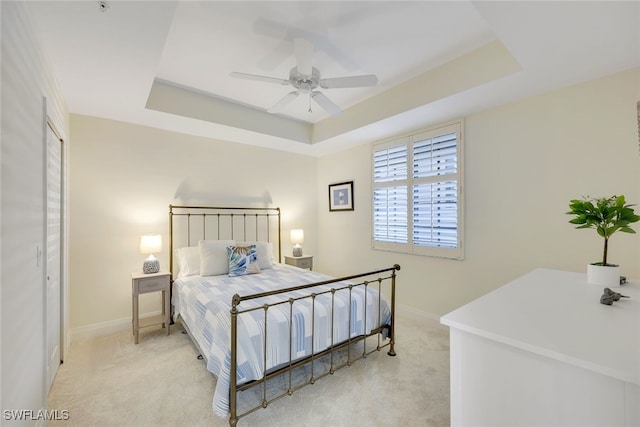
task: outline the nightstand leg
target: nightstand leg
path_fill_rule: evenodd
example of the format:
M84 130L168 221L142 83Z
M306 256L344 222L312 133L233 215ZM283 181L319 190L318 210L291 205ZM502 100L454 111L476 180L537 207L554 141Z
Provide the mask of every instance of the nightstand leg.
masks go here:
M163 313L165 320L165 325L168 336L170 333L170 299L167 293L167 291L162 291L163 299Z
M134 339L134 343L138 345L139 331L139 315L138 310L139 312L138 301L138 295L134 295L133 298L133 319Z
M166 323L165 306L165 291L161 291L161 295L162 303L161 310L162 320L163 318L162 328L164 328L166 327Z

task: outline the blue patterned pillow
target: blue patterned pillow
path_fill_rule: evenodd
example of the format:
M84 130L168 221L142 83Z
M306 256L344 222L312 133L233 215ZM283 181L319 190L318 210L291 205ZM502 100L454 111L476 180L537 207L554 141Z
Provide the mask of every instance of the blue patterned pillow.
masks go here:
M249 246L228 246L227 251L229 262L229 277L251 274L260 273L260 268L258 263L256 246L254 244Z

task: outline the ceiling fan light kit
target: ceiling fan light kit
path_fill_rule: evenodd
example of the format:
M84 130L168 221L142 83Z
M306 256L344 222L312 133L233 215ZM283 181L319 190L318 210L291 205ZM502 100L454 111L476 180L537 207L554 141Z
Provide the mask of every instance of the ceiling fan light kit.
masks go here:
M320 71L312 66L313 52L313 43L297 37L294 41L294 52L296 59L296 66L291 69L288 80L266 76L235 72L230 73L231 77L292 86L297 90L288 93L269 109L267 111L271 113L276 113L280 112L301 94L308 94L309 101L313 100L326 111L333 116L341 114L342 109L321 92L316 90L319 87L323 89L364 87L376 86L378 82L377 76L373 74L322 79ZM309 106L309 112L311 112L311 106Z

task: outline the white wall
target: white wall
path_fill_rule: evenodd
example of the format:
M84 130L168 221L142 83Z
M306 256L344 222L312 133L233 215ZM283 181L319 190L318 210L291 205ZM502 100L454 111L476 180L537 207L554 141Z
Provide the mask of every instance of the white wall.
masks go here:
M305 252L314 253L318 237L315 229L317 206L316 184L317 160L311 157L240 144L218 141L92 117L72 115L71 128L74 144L71 154L70 199L70 289L71 325L75 333L92 326L129 326L131 319L131 272L140 271L145 257L138 252L140 235L150 233L163 234L163 250L158 256L162 269L168 269L168 204L204 204L218 206L274 206L282 208L282 255L292 252L288 236L291 228L305 228ZM158 294L141 295L141 314L157 311L160 307Z
M44 98L47 97L47 111L59 130L66 134L68 127L68 117L64 103L58 91L37 37L37 33L23 2L1 2L2 67L1 72L2 102L1 141L1 260L1 351L1 396L0 407L4 410L38 410L46 408L47 387L46 382L45 329L44 302L46 297L44 276L45 222L45 109ZM3 425L11 423L3 418ZM38 249L42 256L36 257ZM34 420L25 424L35 424Z
M339 275L400 263L398 301L403 307L419 311L431 317L438 317L538 266L583 272L587 263L599 261L603 243L593 230L574 230L566 214L569 200L587 194L594 196L625 194L629 202L640 204L640 155L635 103L640 99L640 69L629 71L465 117L466 203L466 259L457 261L371 250L371 226L370 146L366 145L320 159L318 166L318 229L322 231L315 263L319 269L331 274ZM640 226L636 225L637 234L617 233L610 241L609 261L621 264L622 274L640 279ZM355 181L355 212L330 212L327 206L327 184L351 179Z

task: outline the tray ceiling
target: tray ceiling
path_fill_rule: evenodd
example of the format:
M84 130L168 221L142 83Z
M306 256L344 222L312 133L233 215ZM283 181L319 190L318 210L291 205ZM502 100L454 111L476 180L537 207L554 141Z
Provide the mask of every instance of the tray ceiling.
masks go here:
M252 2L244 1L111 1L103 12L97 2L28 2L70 112L141 124L185 133L315 155L319 155L397 134L536 94L640 66L640 2L585 2L353 1ZM233 71L287 79L295 60L292 40L298 36L314 43L313 65L326 77L377 74L379 84L372 88L323 89L323 93L345 111L333 118L302 95L278 115L265 112L292 88L269 83L235 79L228 75Z

